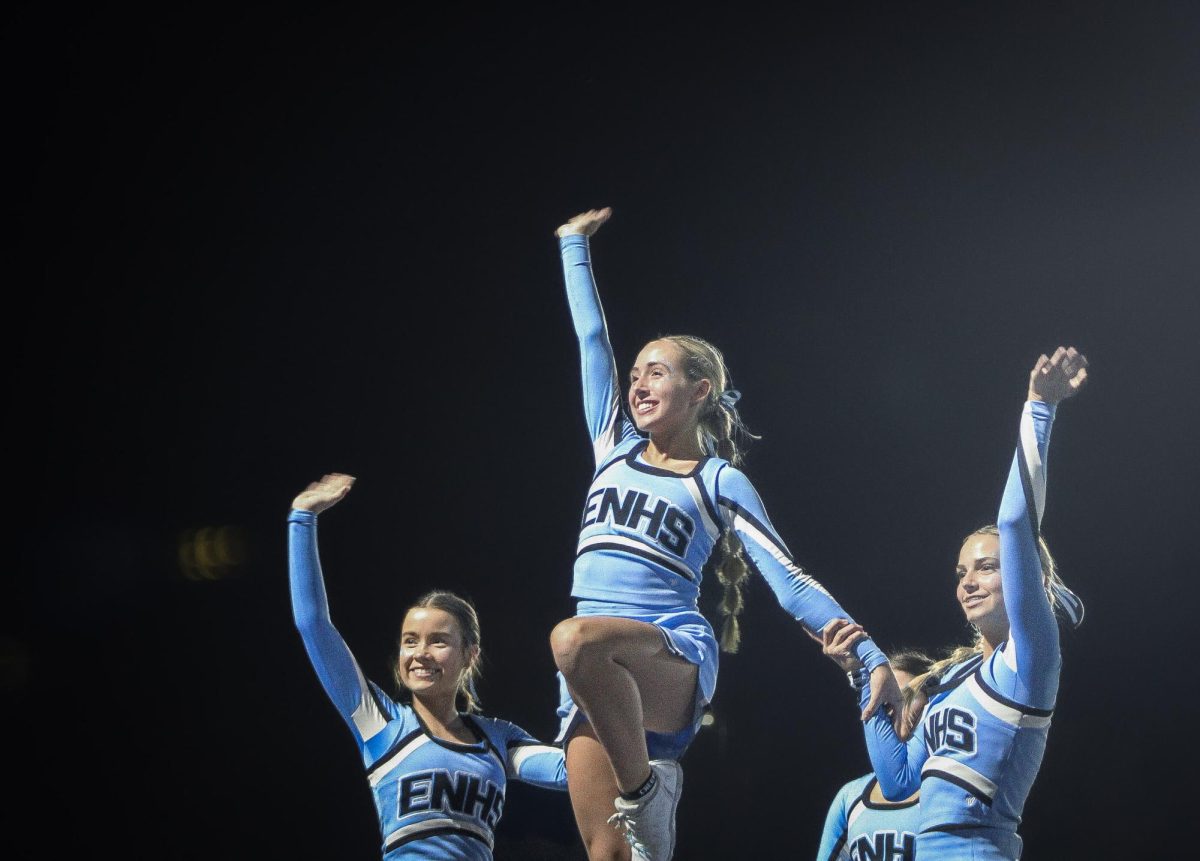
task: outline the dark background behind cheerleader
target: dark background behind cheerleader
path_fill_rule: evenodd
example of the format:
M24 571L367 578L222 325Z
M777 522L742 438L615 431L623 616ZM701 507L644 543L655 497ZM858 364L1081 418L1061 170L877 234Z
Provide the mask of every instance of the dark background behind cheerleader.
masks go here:
M1030 858L1141 857L1183 849L1182 795L1197 701L1191 661L1199 595L1194 558L1200 257L1200 12L1193 3L1075 3L961 9L959 4L827 3L782 15L653 11L587 4L542 15L501 12L169 12L11 13L4 27L13 115L30 147L35 238L24 312L9 298L18 356L11 400L18 549L4 599L0 663L18 791L11 838L47 857L111 847L129 858L377 858L378 842L369 794L344 727L321 693L289 620L284 565L284 514L295 491L326 470L359 475L354 497L322 521L323 551L334 619L371 676L383 682L399 609L431 584L473 596L484 624L484 707L550 737L556 696L547 633L569 610L570 564L590 458L552 228L580 209L611 203L616 216L596 242L597 268L619 363L660 332L696 332L724 348L758 442L746 466L792 551L886 647L946 645L966 638L950 577L961 535L993 517L1013 446L1025 375L1038 353L1065 342L1088 353L1095 380L1055 427L1045 530L1067 579L1088 602L1089 622L1068 636L1056 726L1021 829ZM714 718L686 758L678 858L811 856L833 791L868 768L846 683L759 583L750 591L742 653L723 660ZM566 797L511 787L497 858L572 858L576 839ZM562 462L528 482L530 458ZM33 811L52 813L53 826L31 826Z

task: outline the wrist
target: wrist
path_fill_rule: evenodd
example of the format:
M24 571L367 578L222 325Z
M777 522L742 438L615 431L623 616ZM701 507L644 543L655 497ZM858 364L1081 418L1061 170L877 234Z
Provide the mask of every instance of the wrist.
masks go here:
M869 685L870 678L870 674L865 667L861 667L847 671L846 675L851 688L857 691L860 691Z

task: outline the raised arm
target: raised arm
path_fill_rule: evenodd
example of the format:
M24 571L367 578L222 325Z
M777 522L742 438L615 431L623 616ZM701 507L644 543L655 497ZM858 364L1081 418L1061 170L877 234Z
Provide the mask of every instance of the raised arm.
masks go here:
M340 474L330 474L315 482L295 498L288 518L289 540L289 578L294 621L301 635L306 651L324 689L342 716L361 741L372 738L386 723L367 682L346 644L331 622L317 545L317 515L343 499L354 483L354 477Z
M585 415L597 466L617 444L636 433L631 423L625 418L621 408L623 395L590 260L589 239L611 215L611 208L582 212L557 229L568 301L574 326L579 343Z
M1073 348L1059 347L1051 358L1042 354L1030 375L1028 399L1021 414L1019 440L1001 502L997 523L1000 534L1000 562L1004 602L1010 629L1004 659L1017 678L1016 701L1043 709L1053 706L1061 661L1058 626L1046 593L1037 544L1046 497L1048 444L1058 402L1075 394L1087 381L1087 359Z

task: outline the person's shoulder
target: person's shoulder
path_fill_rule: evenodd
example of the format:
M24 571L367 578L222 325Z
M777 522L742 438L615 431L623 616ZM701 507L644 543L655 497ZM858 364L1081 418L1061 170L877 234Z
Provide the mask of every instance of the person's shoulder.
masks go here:
M845 797L849 803L856 799L866 791L874 777L874 773L869 773L847 782L841 789L838 794Z
M727 476L736 473L741 474L739 470L728 461L716 455L706 456L700 469L700 474L715 478L719 477L723 482Z
M476 713L471 716L497 747L513 747L525 745L541 745L546 744L539 740L522 727L504 718L486 716Z
M508 739L524 735L524 731L520 727L505 719L487 715L477 712L473 712L468 716L480 730L484 732L493 743L505 743Z
M713 456L705 466L704 471L712 477L716 484L720 496L735 500L741 496L755 493L753 483L749 477L742 469L723 459Z

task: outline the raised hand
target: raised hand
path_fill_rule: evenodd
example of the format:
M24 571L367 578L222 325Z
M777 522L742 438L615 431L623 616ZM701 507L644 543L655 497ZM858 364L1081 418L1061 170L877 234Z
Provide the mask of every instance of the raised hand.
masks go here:
M331 473L323 476L320 480L310 483L305 490L296 496L292 503L292 509L306 510L318 514L336 504L348 494L356 479L352 476L339 473Z
M605 207L600 209L592 209L574 216L565 223L556 229L555 234L560 238L569 235L581 235L591 236L609 219L612 213L611 207Z
M1073 347L1059 346L1052 356L1041 355L1030 375L1027 399L1041 401L1051 404L1055 404L1076 394L1086 383L1088 360Z

